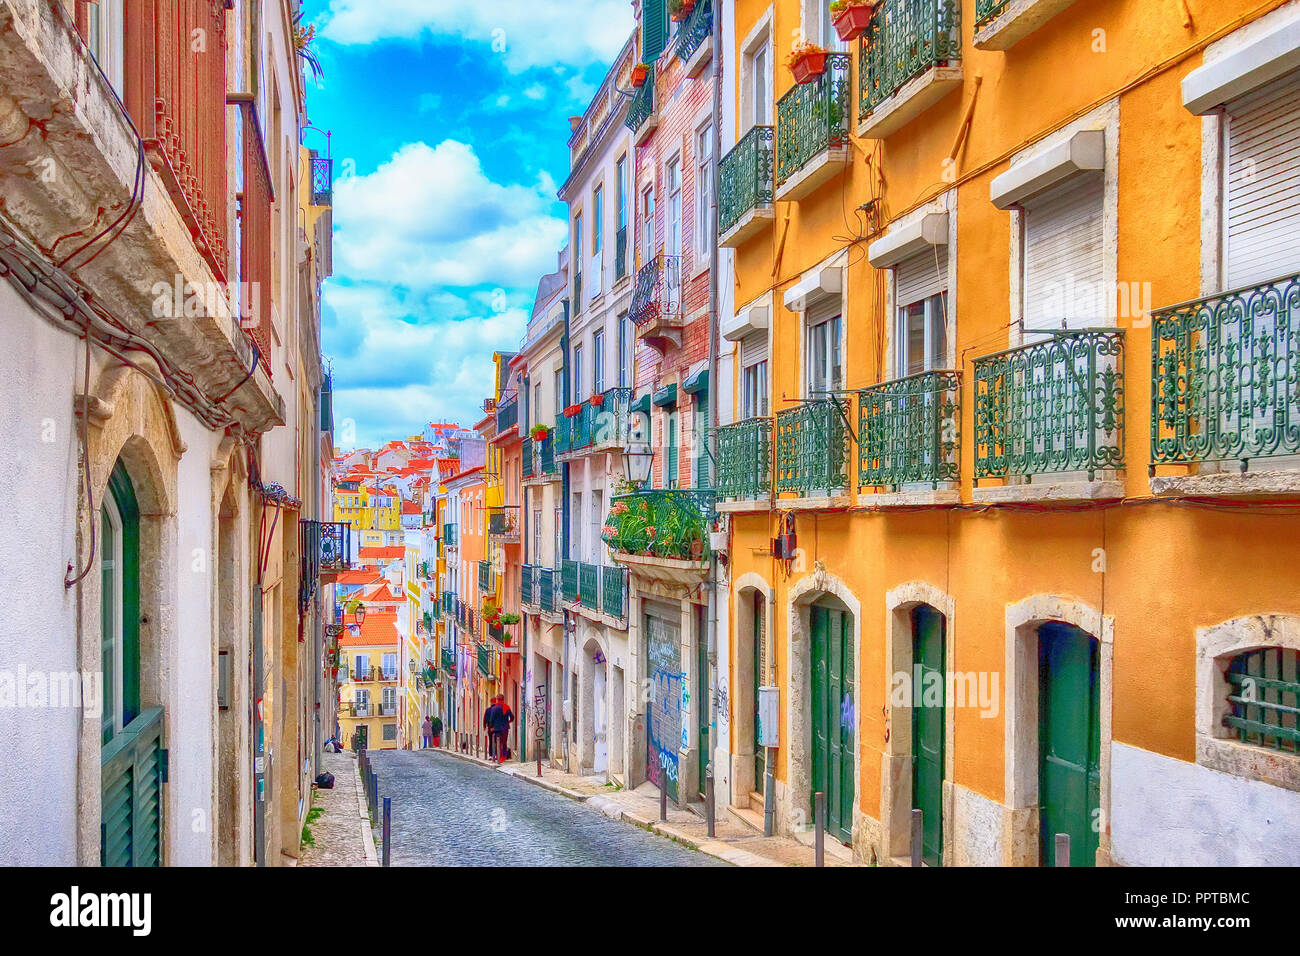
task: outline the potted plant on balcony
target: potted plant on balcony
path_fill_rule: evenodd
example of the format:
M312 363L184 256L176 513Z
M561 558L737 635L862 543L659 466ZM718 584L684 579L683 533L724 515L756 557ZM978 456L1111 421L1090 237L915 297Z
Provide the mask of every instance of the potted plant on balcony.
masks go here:
M595 393L590 397L589 404L593 407L599 407L603 404L604 398L604 393Z
M535 441L545 441L549 434L548 427L542 424L537 424L530 429L529 436Z
M634 88L639 88L644 85L647 79L649 71L648 65L644 63L638 63L633 69L631 75L631 83Z
M787 59L787 65L797 83L802 84L813 82L825 72L827 52L824 48L809 41L801 41L793 47Z
M563 413L566 418L573 418L580 414L582 406L581 403L571 405L565 408Z
M696 0L669 0L668 5L671 20L675 22L680 22L686 19L690 14L695 6Z
M835 28L840 38L845 41L856 39L864 33L870 22L877 0L835 0L829 5Z

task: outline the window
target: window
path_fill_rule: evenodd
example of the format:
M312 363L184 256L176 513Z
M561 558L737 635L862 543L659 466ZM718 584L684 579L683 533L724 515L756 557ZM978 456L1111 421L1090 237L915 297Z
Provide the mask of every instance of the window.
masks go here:
M667 444L665 459L666 465L663 480L663 487L672 489L678 487L678 437L677 430L678 426L677 417L675 409L669 408L664 412L667 420L666 437Z
M642 259L643 263L653 258L656 254L655 239L655 212L653 186L647 186L642 195Z
M366 680L369 676L369 658L368 654L359 653L354 655L354 680Z
M895 378L947 366L947 335L946 328L947 306L946 279L947 247L934 247L906 260L895 267L895 300L897 304L895 332Z
M369 690L365 688L357 688L354 692L353 698L357 716L366 716L369 712Z
M603 503L603 493L600 489L592 492L592 508L590 518L590 525L591 533L588 548L588 557L591 563L601 564L602 545L601 530L606 516Z
M383 678L386 680L392 680L396 679L397 665L397 654L393 653L385 652L382 657ZM387 688L384 695L387 696Z
M697 155L695 211L695 252L697 260L707 258L712 244L712 206L713 200L712 171L713 137L711 125L707 125L696 135Z
M666 255L680 257L682 250L682 179L680 158L676 158L669 163L667 173L669 202L667 232L667 244Z
M382 740L396 740L397 734L396 723L387 723L382 726Z
M771 102L771 53L769 44L765 42L750 56L749 67L749 94L751 99L752 126L763 126L772 125Z
M86 45L112 87L120 96L123 92L124 54L123 0L101 0L97 3L86 4L87 29Z
M818 19L807 32L811 36L815 34L814 42L817 42L826 49L833 52L843 52L849 49L848 43L840 39L834 25L829 3L824 0L805 0L805 5L811 4L815 9L815 15Z
M569 549L565 556L574 560L580 560L581 556L582 520L584 514L583 507L584 501L582 492L575 492L572 497L572 504L570 534Z
M1024 203L1023 313L1027 329L1059 329L1064 321L1067 328L1085 328L1096 324L1108 314L1108 305L1103 288L1103 179L1099 172L1078 175Z
M561 506L557 506L554 510L553 519L554 541L554 551L553 566L558 568L560 558L564 555L563 546L563 510Z
M396 708L397 694L396 688L392 687L384 687L382 693L382 705L386 713L390 713Z
M807 374L807 397L813 398L826 397L826 393L841 390L843 382L841 332L842 320L836 306L836 311L816 316L810 311L805 358Z
M582 299L583 239L583 218L581 212L575 217L574 224L573 242L574 250L573 258L574 270L574 288L572 310L574 314L580 313L582 306Z
M709 428L707 394L702 391L695 394L693 403L694 419L692 427L692 453L695 457L695 487L706 488L709 484L708 426Z
M619 368L618 383L620 387L628 387L632 385L632 351L631 347L633 339L628 315L625 311L618 317L619 355Z
M558 368L554 373L554 381L553 385L554 393L554 401L555 415L557 420L562 413L564 405L563 372Z
M1293 72L1227 104L1227 157L1223 165L1224 177L1226 250L1224 274L1227 290L1251 286L1295 273L1300 267L1300 207L1295 200L1300 191L1300 73Z
M626 273L628 211L627 204L627 156L619 156L616 166L617 212L617 228L615 258L616 278L622 278Z
M1290 648L1269 647L1251 650L1233 657L1227 667L1227 711L1223 719L1230 736L1245 743L1293 754L1300 753L1300 657L1300 651Z
M579 344L573 347L573 389L574 401L577 402L580 396L584 395L583 388L584 378L583 355L583 346Z
M101 744L107 744L133 721L140 711L139 688L139 516L133 488L123 465L119 461L111 474L108 493L101 509L101 654L103 698L101 717Z
M742 418L766 417L768 413L767 371L768 365L766 357L743 367L742 376Z
M604 380L605 350L604 346L605 334L603 329L597 329L593 335L593 393L602 393L605 389Z
M604 199L603 186L597 186L593 194L592 241L593 256L599 255L603 248L603 216L604 210L603 205Z
M539 509L533 509L533 534L532 553L530 556L532 565L540 565L542 558L542 511Z
M543 422L541 417L543 405L542 400L542 384L539 382L534 385L534 400L530 416L531 424L537 424Z

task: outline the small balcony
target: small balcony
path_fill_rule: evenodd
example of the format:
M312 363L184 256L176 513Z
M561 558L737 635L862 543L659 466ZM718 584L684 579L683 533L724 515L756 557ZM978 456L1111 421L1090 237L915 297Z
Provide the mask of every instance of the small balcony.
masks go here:
M974 475L976 486L982 479L1002 478L1003 488L975 490L980 500L1050 497L1061 501L1122 496L1122 485L1114 480L1114 473L1124 467L1124 331L1117 329L1092 329L1051 333L1049 338L974 359ZM1042 476L1066 485L1040 494L1016 494L1018 481L1020 489ZM1077 487L1100 479L1091 490Z
M633 133L636 145L641 146L657 128L658 120L655 98L655 85L654 66L650 65L650 72L642 86L636 90L629 105L625 124Z
M605 566L600 569L601 587L601 611L608 617L620 620L627 620L627 579L628 573L625 568L614 566Z
M530 437L524 437L521 442L521 477L526 482L534 477L536 465L533 439Z
M537 567L534 570L536 601L536 605L543 614L555 614L560 603L557 599L557 577L553 569Z
M561 563L560 571L561 579L561 594L564 604L579 604L579 562L565 559Z
M680 257L661 254L650 260L638 271L629 315L637 327L639 337L668 339L677 345L681 345L681 329L684 324L683 307L683 288Z
M521 566L520 573L520 606L527 608L537 608L538 600L536 590L536 579L533 566L526 564Z
M884 0L876 8L859 47L859 136L884 139L961 85L960 50L960 0Z
M549 426L545 438L526 438L522 444L523 466L523 479L525 483L543 483L558 480L555 458L555 446L556 430L555 426Z
M776 416L776 490L778 494L792 493L803 498L833 498L847 494L848 428L843 407L837 399L806 400L795 407L780 411Z
M978 50L1008 50L1022 39L1040 28L1051 18L1073 4L1076 0L976 0L973 45Z
M502 540L506 543L516 543L520 542L521 522L521 510L518 505L492 506L488 513L488 535Z
M510 394L499 403L496 410L496 420L497 434L499 435L509 429L518 426L518 402L516 394Z
M492 653L491 649L488 645L480 643L476 646L477 656L477 667L480 674L484 676L491 676L493 672L492 665Z
M675 54L685 65L685 69L687 77L694 77L700 74L711 58L711 45L710 40L714 21L712 0L698 0L691 12L680 24L675 41Z
M441 669L443 673L453 677L455 676L455 656L453 652L450 648L443 648L440 655L441 659Z
M827 54L825 72L812 82L795 85L777 102L776 154L776 201L796 201L810 194L844 169L850 160L849 131L849 84L850 56L846 53Z
M580 605L585 609L596 612L600 612L600 570L598 566L585 563L579 563L579 582L578 597Z
M313 149L310 160L311 186L311 204L315 206L329 206L332 202L332 157L319 157Z
M494 592L495 588L495 580L492 570L491 562L485 560L477 562L477 578L478 590L482 593L489 594Z
M909 487L933 490L956 483L959 474L958 437L961 377L959 371L931 370L881 384L859 391L859 486L882 493L898 493ZM950 487L955 502L959 494Z
M721 160L718 167L719 183L718 198L719 246L734 248L770 226L776 216L772 207L773 193L775 128L770 126L754 126Z
M454 524L444 524L442 538L445 548L450 549L457 549L457 526Z
M618 496L613 499L610 511L602 530L602 538L615 553L617 560L641 573L692 584L708 571L709 547L709 525L715 514L715 497L712 489L655 489Z
M1291 276L1152 311L1152 466L1182 465L1186 476L1152 477L1152 490L1191 493L1283 493L1300 491L1300 470L1287 458L1300 454L1300 283L1300 276Z
M770 499L771 494L772 456L772 419L768 417L756 417L719 428L717 432L717 497L721 500L736 502L752 502ZM721 503L720 510L728 510Z
M628 273L628 228L625 223L618 228L615 238L614 277L616 283L626 277Z

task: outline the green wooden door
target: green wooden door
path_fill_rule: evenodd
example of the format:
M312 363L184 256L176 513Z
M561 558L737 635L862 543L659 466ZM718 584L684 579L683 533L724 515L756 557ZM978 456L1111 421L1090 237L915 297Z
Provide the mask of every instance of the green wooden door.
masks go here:
M932 607L922 606L912 610L913 642L913 678L920 683L913 688L912 727L912 778L913 808L921 810L923 827L922 858L926 865L939 866L942 862L942 789L944 776L945 674L944 617Z
M1085 632L1069 625L1049 623L1039 629L1039 727L1040 857L1043 864L1053 863L1055 834L1065 833L1070 836L1070 866L1094 866L1099 841L1100 761L1098 642Z
M760 742L761 731L759 719L759 689L763 684L763 678L765 662L765 600L762 594L755 591L753 599L753 732L754 762L754 790L759 793L765 793L765 749Z
M853 676L854 672L851 619L843 610L814 604L810 609L812 704L812 792L824 792L826 802L826 827L829 834L844 843L850 843L854 794L853 760L854 756Z

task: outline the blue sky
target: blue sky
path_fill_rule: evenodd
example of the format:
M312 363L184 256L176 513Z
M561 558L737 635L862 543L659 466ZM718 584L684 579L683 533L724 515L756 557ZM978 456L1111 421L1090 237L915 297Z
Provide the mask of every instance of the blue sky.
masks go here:
M472 424L491 388L492 350L517 350L540 275L553 270L566 234L564 209L554 194L567 173L568 117L583 111L605 71L632 31L633 17L629 0L304 0L304 18L317 26L316 49L325 73L318 85L308 79L308 113L311 124L334 133L334 277L325 283L322 346L334 369L336 442L342 446L370 446L418 432L427 420ZM323 138L309 131L306 143L324 152Z

